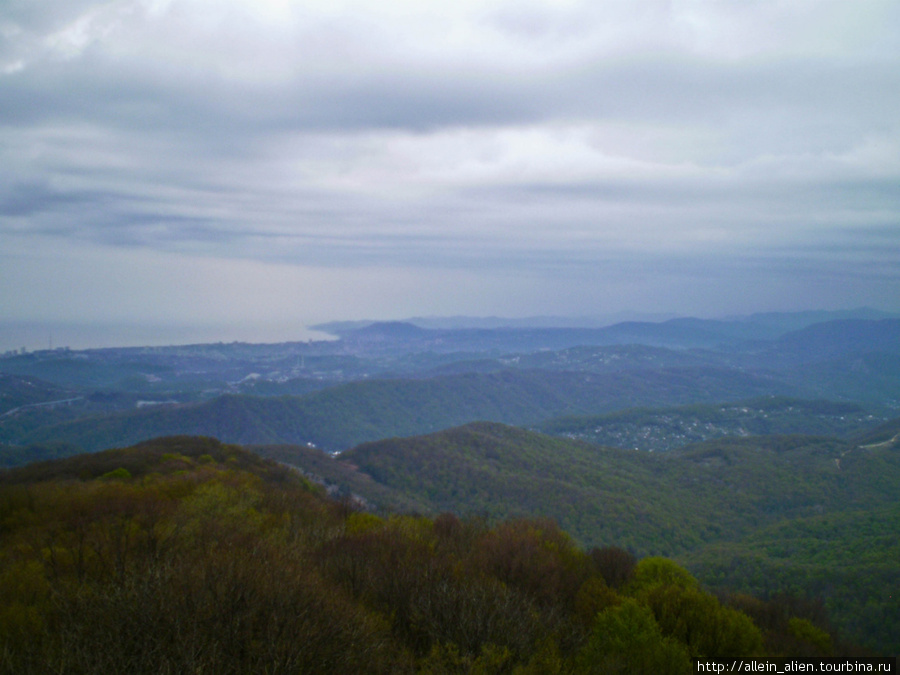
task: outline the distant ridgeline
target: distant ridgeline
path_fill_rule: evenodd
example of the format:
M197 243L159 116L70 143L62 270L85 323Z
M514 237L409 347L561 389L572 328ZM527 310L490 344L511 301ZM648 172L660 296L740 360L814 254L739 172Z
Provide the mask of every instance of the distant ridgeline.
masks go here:
M181 434L206 435L237 443L310 443L329 451L345 450L363 442L432 432L476 421L496 421L609 444L660 450L722 435L773 433L816 433L845 435L895 416L900 408L900 319L846 319L814 323L830 315L802 313L794 315L761 315L733 321L682 319L657 324L635 322L600 328L427 329L408 324L376 324L343 330L338 341L268 345L220 344L177 347L35 352L0 358L0 443L16 447L65 443L87 451L127 445L163 435ZM640 408L669 408L701 405L720 407L660 411L642 421L634 411L617 418L609 414Z
M132 448L79 456L0 472L0 598L0 670L24 674L53 672L156 673L163 672L478 673L692 673L694 658L723 659L738 656L851 656L864 654L833 631L821 606L788 596L760 599L745 595L711 595L685 568L664 557L637 558L614 545L584 551L550 519L528 518L491 522L479 517L373 514L355 509L349 500L330 500L321 489L283 465L211 439L178 437L148 442ZM505 434L505 429L478 428L457 433ZM355 461L374 451L357 451Z

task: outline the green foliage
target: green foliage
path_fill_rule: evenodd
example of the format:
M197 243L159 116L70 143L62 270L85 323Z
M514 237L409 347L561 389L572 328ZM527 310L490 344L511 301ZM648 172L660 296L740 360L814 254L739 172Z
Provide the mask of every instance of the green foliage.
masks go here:
M598 613L621 602L621 597L607 585L604 579L596 577L591 577L584 582L577 592L575 599L575 612L578 619L589 627Z
M617 544L622 548L604 546L590 553L598 569L613 589L629 582L633 569L632 553L673 556L705 584L721 591L741 589L768 597L780 592L828 599L828 611L843 633L879 652L898 649L900 615L888 599L898 574L900 513L895 503L900 487L900 453L887 446L863 448L833 437L775 436L715 440L667 453L643 453L590 446L486 422L429 435L367 444L342 454L337 461L284 447L260 449L285 462L303 466L349 493L360 494L374 504L428 513L454 512L463 516L480 515L494 521L514 516L551 517L582 546Z
M104 474L99 478L102 480L126 480L131 478L131 474L128 470L123 467L118 468Z
M99 477L114 470L125 469L135 478L141 478L150 474L165 474L192 469L202 456L210 457L215 464L230 461L233 468L247 470L277 482L301 480L288 469L270 460L266 460L237 446L226 445L213 438L186 437L182 436L150 440L129 448L114 449L96 453L78 455L58 460L35 463L0 472L0 484L26 483L53 480L83 480Z
M637 562L633 554L618 547L611 546L600 548L595 548L590 551L591 558L600 573L609 586L617 589L621 587L632 579Z
M589 559L580 551L576 549L573 542L554 522L546 520L517 520L499 524L485 535L479 543L476 561L478 569L524 592L539 604L573 604L577 593L592 571Z
M419 675L450 675L460 673L468 673L472 675L497 675L508 671L508 666L512 659L512 654L508 649L489 644L483 646L481 652L476 656L466 656L461 654L454 644L444 645L436 644L426 658L422 660L421 665L418 671Z
M642 592L644 600L652 610L663 633L685 645L693 658L723 659L738 656L763 656L763 635L748 616L734 609L721 605L716 598L694 586L682 585L657 585Z
M364 512L353 512L347 518L345 524L345 528L348 535L357 535L384 527L385 523L383 519L373 514Z
M3 469L20 466L30 463L47 461L84 453L82 448L69 444L52 442L49 443L24 447L15 445L9 446L0 445L0 469Z
M900 559L900 542L895 535L900 529L900 504L862 509L850 502L845 511L811 516L764 527L737 542L712 544L692 554L689 559L690 566L713 587L722 590L739 588L768 598L781 591L813 598L824 597L829 616L847 637L876 651L893 653L900 649L900 612L890 590L897 585L898 573L896 561ZM878 462L874 470L884 473L884 479L897 473L893 465L884 466ZM847 488L854 494L861 489L850 474L845 476ZM787 632L786 619L776 629L781 635ZM821 616L809 615L821 624ZM812 655L827 655L817 651Z
M684 645L671 638L664 637L650 609L633 599L626 599L620 605L606 609L597 616L590 638L577 657L578 672L589 673L633 673L639 675L684 675L693 672L693 664Z
M51 587L46 577L44 566L35 560L13 560L7 560L7 565L0 569L0 645L18 643L22 641L39 642L45 627L44 617L50 600Z
M833 652L833 645L831 636L825 631L815 625L808 619L796 617L791 617L788 621L788 629L791 635L797 639L807 643L812 646L820 653L824 655L831 655Z
M687 590L699 588L699 582L685 569L672 561L661 557L656 556L646 558L637 563L628 590L632 593L646 592L660 586L669 586Z
M398 515L382 517L349 509L347 502L331 502L304 481L236 449L201 439L172 438L121 451L29 468L0 484L0 671L22 673L64 672L369 673L483 673L684 672L687 654L750 654L759 651L751 636L761 634L748 617L698 589L688 573L667 559L653 558L637 562L620 548L586 553L552 521L530 518L487 525L484 519ZM786 625L796 644L825 643L814 625L795 621ZM112 462L132 467L130 480L106 480ZM617 591L607 585L604 572L618 579L632 578Z

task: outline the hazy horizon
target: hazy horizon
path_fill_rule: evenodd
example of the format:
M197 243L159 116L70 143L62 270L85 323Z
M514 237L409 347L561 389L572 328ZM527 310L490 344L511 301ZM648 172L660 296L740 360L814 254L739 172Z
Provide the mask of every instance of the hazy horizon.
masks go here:
M362 317L379 320L418 316L598 316L630 311L695 316L868 306L900 312L900 4L876 0L788 2L620 2L470 0L417 4L397 0L332 2L279 0L39 0L0 7L0 322L37 327L33 345L78 343L62 326L76 326L100 339L118 326L119 340L152 338L162 326L173 336L276 341L316 323Z
M427 328L454 327L563 327L597 328L627 321L661 322L676 318L697 318L717 320L739 320L749 318L753 313L737 313L713 316L703 316L622 311L605 315L585 316L526 316L518 317L491 315L419 316L343 319L312 324L298 323L225 325L104 324L78 323L20 322L0 321L0 354L24 349L28 352L65 348L77 350L131 347L156 347L240 342L257 344L330 340L338 337L318 328L328 324L398 321L411 322ZM900 313L865 307L849 307L835 310L809 309L804 311L840 314L861 312L878 316L900 317Z

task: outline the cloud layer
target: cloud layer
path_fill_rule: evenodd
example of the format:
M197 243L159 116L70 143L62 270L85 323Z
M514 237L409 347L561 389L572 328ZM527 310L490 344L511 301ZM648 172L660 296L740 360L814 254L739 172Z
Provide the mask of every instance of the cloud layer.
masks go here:
M89 310L124 319L133 313L156 320L184 313L200 320L238 320L248 304L272 319L289 314L308 320L379 314L602 312L629 309L706 313L869 304L900 310L900 7L891 1L573 1L415 3L411 1L169 0L14 0L0 9L0 301L8 318L43 320ZM180 284L176 308L165 276L185 267L197 273ZM319 289L289 294L276 291L289 282ZM97 265L115 272L116 281L100 281ZM360 304L359 285L372 298Z

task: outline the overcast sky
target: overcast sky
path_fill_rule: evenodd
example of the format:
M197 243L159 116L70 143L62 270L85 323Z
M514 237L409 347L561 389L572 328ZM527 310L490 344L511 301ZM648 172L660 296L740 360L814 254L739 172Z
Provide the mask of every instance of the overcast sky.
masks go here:
M627 310L712 316L770 310L871 307L900 311L900 4L895 0L550 1L400 0L3 0L0 4L0 322L36 326L66 342L64 325L195 327L205 338L287 340L304 325L332 319L397 318L415 315L603 315Z

